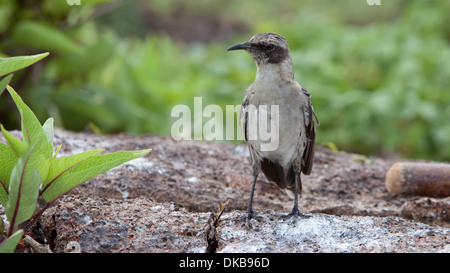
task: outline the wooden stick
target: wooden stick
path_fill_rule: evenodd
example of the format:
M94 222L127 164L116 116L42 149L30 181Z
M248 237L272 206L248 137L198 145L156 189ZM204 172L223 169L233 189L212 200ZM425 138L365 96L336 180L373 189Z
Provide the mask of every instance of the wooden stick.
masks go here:
M393 165L386 174L386 186L389 192L396 195L400 194L407 195L413 195L435 197L445 197L450 196L450 164L440 163L423 163L401 162Z
M31 237L27 235L23 238L23 242L33 250L33 253L52 253L48 245L42 245L37 242Z

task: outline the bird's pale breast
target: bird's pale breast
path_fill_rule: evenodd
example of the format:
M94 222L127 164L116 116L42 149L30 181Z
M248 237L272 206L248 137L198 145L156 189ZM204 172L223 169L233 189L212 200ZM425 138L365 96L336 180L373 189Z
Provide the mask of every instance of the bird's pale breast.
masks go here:
M275 129L275 132L270 132L271 138L276 137L278 141L271 139L267 140L267 136L262 132L260 127L255 128L250 126L250 122L247 122L247 130L249 137L248 144L253 148L249 149L257 153L257 157L268 158L280 164L287 169L291 163L299 157L301 158L307 140L303 131L305 122L304 110L305 100L310 98L303 97L305 96L296 90L301 90L300 85L295 82L289 85L277 86L260 85L255 81L256 92L250 97L248 109L252 109L248 113L249 120L253 118L259 122L261 118L267 118L268 130ZM261 146L270 142L277 145L276 149L269 150L265 149L261 149ZM269 110L264 113L264 107L260 106L266 106L265 108L270 110L272 106L278 106L278 113Z

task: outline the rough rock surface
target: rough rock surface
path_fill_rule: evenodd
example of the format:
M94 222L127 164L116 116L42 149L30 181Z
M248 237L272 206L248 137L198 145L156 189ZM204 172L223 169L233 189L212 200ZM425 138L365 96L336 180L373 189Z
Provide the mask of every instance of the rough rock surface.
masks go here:
M261 174L256 187L253 207L260 217L251 221L252 229L246 228L243 221L236 221L244 216L252 180L249 155L246 146L202 141L173 141L170 137L117 135L103 136L87 133L76 133L56 129L55 144L62 144L61 155L67 155L92 149L105 148L107 152L152 148L152 153L124 164L96 177L72 190L44 214L30 235L39 242L49 244L53 252L67 252L79 250L83 252L205 252L208 246L207 236L217 247L216 252L450 252L450 198L437 198L394 196L387 192L384 181L386 172L395 161L372 158L341 152L336 153L324 147L317 147L313 173L309 176L303 176L303 193L299 205L301 211L310 215L305 218L284 218L279 215L291 211L292 201ZM215 226L220 205L228 201L225 209Z

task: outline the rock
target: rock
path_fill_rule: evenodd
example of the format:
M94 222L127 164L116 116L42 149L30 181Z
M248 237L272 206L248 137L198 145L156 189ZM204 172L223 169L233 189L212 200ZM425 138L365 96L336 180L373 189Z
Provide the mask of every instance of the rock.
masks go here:
M307 218L296 218L286 219L266 213L261 214L262 219L253 222L253 228L249 230L233 221L238 217L242 217L243 213L235 212L224 216L221 232L221 246L218 252L280 252L284 253L309 252L325 252L329 253L338 252L428 252L445 251L445 247L450 243L449 238L450 233L448 229L444 229L406 220L398 217L341 216L341 217L319 213Z
M82 252L179 252L203 252L206 246L206 241L201 235L206 222L209 217L208 213L192 214L169 203L160 204L144 198L121 200L110 199L101 197L94 198L78 196L64 196L58 204L45 213L49 216L40 221L43 226L51 227L55 236L50 244L56 252L64 251L70 242L77 242Z
M400 209L400 215L407 219L412 219L418 221L437 224L442 223L447 227L450 222L450 197L442 199L422 198L417 200L409 201L404 202L404 203Z
M219 221L217 238L218 244L217 252L335 252L437 252L444 251L449 243L450 230L396 217L338 216L316 213L307 218L296 218L286 219L270 211L261 212L256 219L251 220L252 228L248 230L243 221L236 221L246 215L243 211L233 211L222 215ZM65 251L69 243L78 242L82 252L205 252L207 246L206 233L208 220L211 213L190 212L183 208L179 208L166 203L160 204L144 198L137 198L133 200L109 200L105 198L96 198L65 196L57 206L48 211L46 219L55 218L50 225L54 231L53 248L55 252Z
M89 133L77 133L55 130L55 146L62 144L61 155L67 155L93 149L106 148L107 152L151 148L152 152L145 156L126 163L92 179L72 190L44 213L30 235L38 242L49 245L52 252L69 252L78 247L81 252L205 252L208 247L207 230L211 231L211 220L218 212L220 204L228 203L214 230L212 242L217 243L216 252L448 252L450 225L448 215L450 198L434 198L411 196L393 196L387 190L384 183L387 170L395 161L376 158L360 160L361 156L342 152L337 153L323 147L317 147L314 169L310 176L303 176L303 193L299 205L301 211L310 215L310 218L286 219L278 216L291 210L293 201L261 175L256 186L253 208L260 217L251 220L252 229L247 229L242 221L235 221L245 215L252 180L250 159L244 145L199 141L174 142L170 137L154 136L129 136L124 134L109 136L102 136Z

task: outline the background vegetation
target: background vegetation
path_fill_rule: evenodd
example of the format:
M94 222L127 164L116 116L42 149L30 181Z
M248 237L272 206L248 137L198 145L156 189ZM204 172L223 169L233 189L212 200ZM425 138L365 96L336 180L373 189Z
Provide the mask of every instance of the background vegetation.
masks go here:
M369 6L365 0L326 1L322 0L237 1L201 0L192 1L176 0L143 0L137 1L103 0L81 1L81 6L70 6L64 1L3 0L0 4L0 54L7 56L33 54L48 51L52 54L42 62L15 75L11 84L20 94L42 121L53 115L56 125L72 130L93 130L98 133L169 134L173 119L169 114L175 104L193 105L193 96L203 96L203 104L234 105L240 104L245 88L254 80L255 67L250 57L243 53L224 51L232 44L248 40L255 33L269 31L280 33L289 41L297 80L310 91L321 125L318 130L318 144L335 143L339 149L366 154L390 155L450 161L450 1L402 0L391 1L381 0L380 6ZM13 102L4 94L0 99L0 120L7 129L20 128Z

